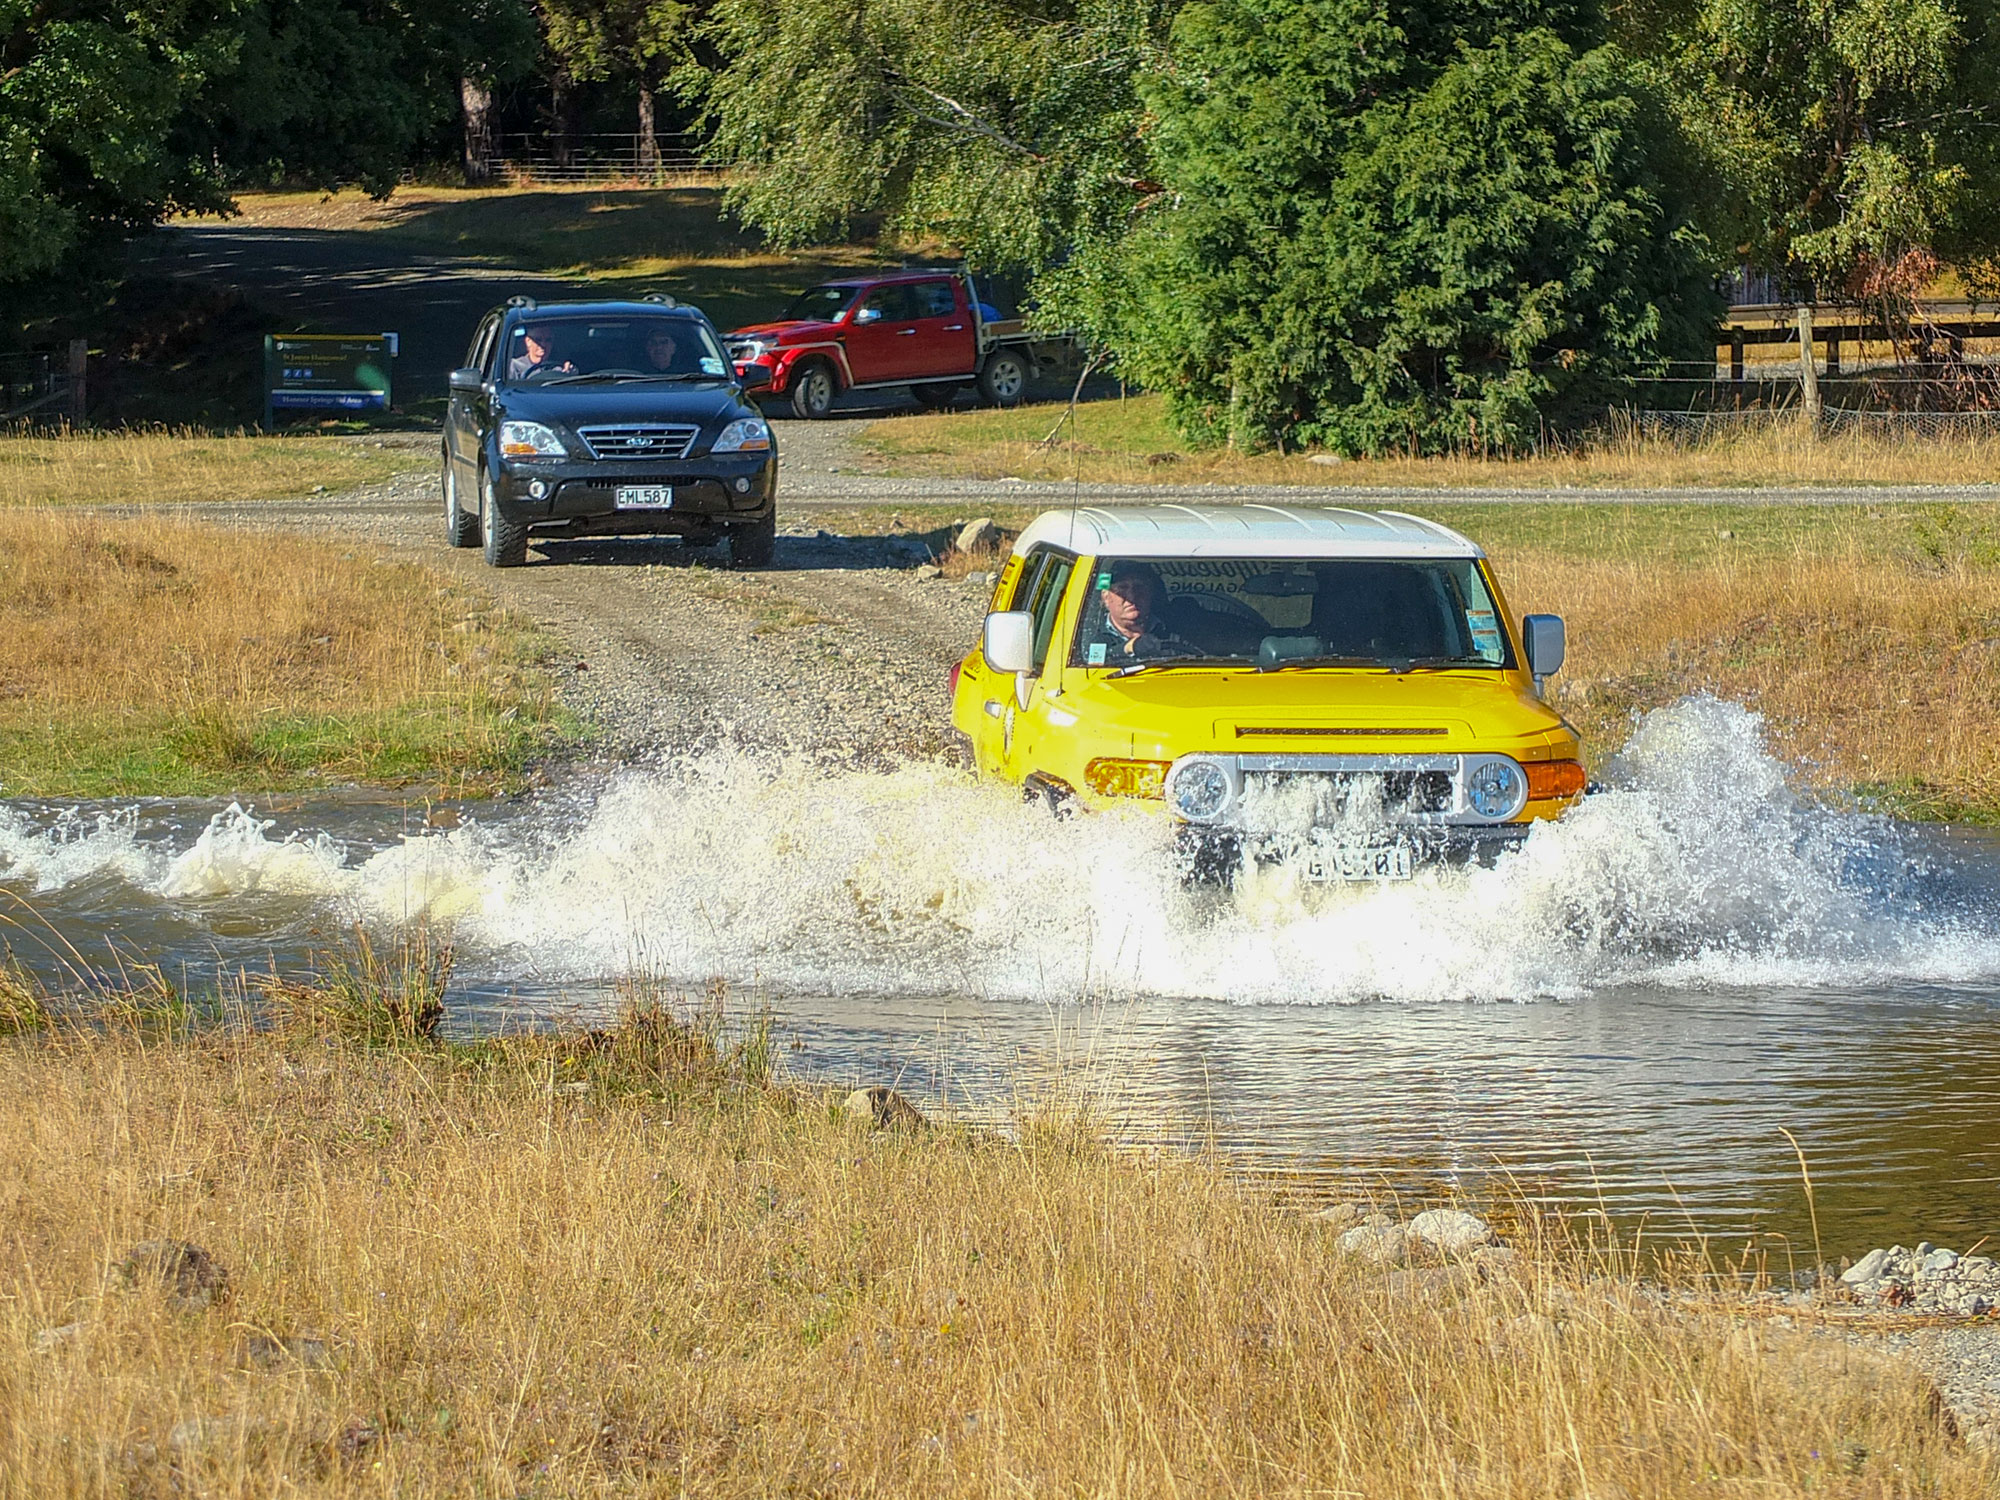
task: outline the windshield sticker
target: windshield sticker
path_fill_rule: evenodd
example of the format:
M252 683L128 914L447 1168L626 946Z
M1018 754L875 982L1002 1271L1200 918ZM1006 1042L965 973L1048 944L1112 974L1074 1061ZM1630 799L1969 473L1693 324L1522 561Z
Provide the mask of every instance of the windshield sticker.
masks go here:
M700 365L703 373L711 375L720 375L724 373L724 367L722 361L711 356L703 356L700 360Z
M1111 572L1105 571L1097 575L1095 587L1101 591L1109 588L1112 577Z
M1087 655L1087 664L1091 666L1102 666L1106 663L1107 647L1102 641L1089 644Z
M1504 645L1496 614L1492 610L1468 609L1466 613L1467 624L1475 649L1483 656L1496 662L1504 657Z

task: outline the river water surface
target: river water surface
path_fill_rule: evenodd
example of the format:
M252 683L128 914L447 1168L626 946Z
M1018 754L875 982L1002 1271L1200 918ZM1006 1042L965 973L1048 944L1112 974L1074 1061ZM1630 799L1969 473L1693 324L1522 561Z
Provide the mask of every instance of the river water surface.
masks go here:
M298 967L351 921L446 925L457 948L452 1024L480 1031L552 1014L602 1014L610 978L639 969L697 987L720 976L744 1004L769 1004L806 1075L893 1082L970 1115L995 1114L1057 1082L1088 1085L1129 1136L1207 1140L1317 1182L1349 1175L1389 1189L1481 1188L1502 1172L1528 1193L1737 1249L1752 1235L1808 1235L1795 1136L1809 1163L1827 1253L1922 1237L1961 1248L2000 1227L2000 839L1985 831L1914 827L1801 804L1743 708L1702 698L1651 715L1603 776L1609 786L1493 869L1427 872L1404 886L1319 888L1274 870L1225 894L1181 889L1157 818L1134 812L1055 823L998 789L930 764L867 772L723 752L489 808L447 832L424 828L420 812L357 797L255 809L184 801L73 807L0 801L0 891L17 957L58 978L68 944L100 966L117 954L163 964L197 986L220 970Z

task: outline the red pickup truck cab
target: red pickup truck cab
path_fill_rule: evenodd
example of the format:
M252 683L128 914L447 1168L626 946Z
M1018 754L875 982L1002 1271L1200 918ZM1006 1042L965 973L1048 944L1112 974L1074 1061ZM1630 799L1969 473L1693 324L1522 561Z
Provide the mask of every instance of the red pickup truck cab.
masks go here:
M949 271L903 271L850 277L823 283L797 296L779 320L733 331L724 339L739 379L754 397L785 397L799 418L824 418L839 395L847 390L907 387L926 405L942 407L967 383L977 382L982 397L994 405L1013 406L1022 399L1045 342L1026 334L1019 322L987 319L964 277Z

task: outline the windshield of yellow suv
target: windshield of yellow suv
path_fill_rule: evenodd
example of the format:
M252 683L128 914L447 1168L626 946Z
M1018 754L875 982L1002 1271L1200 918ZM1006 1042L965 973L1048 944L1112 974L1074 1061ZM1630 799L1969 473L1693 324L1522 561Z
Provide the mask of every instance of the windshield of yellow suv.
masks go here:
M1426 668L1500 669L1513 663L1495 601L1473 559L1376 560L1200 559L1096 559L1069 662L1075 666L1125 668L1140 665L1246 665L1268 670L1317 665L1380 667L1398 671Z
M551 316L524 318L509 330L503 351L503 379L510 385L540 385L602 381L634 382L725 379L730 367L707 326L693 317L638 314L595 317Z

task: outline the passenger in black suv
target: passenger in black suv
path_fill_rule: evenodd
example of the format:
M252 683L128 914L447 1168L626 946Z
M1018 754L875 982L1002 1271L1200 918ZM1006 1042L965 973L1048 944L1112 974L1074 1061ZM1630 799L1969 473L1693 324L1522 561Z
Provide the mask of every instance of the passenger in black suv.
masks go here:
M714 328L698 310L663 300L542 304L519 298L485 316L475 334L464 367L452 373L443 440L443 481L448 540L456 547L483 545L487 562L498 568L522 564L530 535L671 533L699 546L727 538L732 564L765 566L774 549L777 456L772 432L757 408L746 400Z

